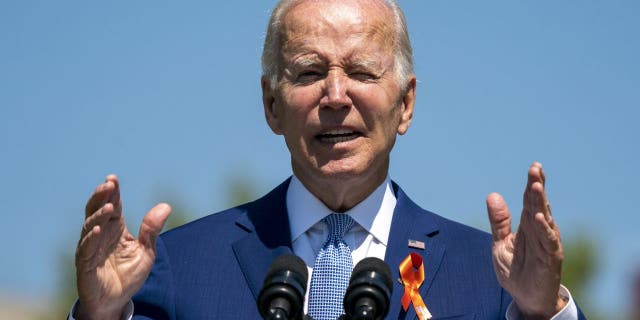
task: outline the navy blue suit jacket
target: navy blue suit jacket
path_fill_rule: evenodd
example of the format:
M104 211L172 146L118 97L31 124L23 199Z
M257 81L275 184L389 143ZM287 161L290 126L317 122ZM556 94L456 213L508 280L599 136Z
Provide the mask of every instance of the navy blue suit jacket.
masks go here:
M290 231L285 197L289 179L263 197L257 200L195 221L162 234L157 243L157 258L152 271L140 292L134 296L135 312L134 319L261 319L255 303L265 275L272 261L281 254L291 252ZM492 265L490 235L422 209L409 199L399 187L394 184L397 202L392 221L385 261L391 268L394 279L399 277L398 265L411 252L417 252L423 256L426 278L420 289L425 302L435 319L503 319L511 298L498 284ZM412 305L407 312L403 311L400 301L405 288L395 280L388 319L417 319ZM425 251L408 248L408 239L423 241L426 245Z

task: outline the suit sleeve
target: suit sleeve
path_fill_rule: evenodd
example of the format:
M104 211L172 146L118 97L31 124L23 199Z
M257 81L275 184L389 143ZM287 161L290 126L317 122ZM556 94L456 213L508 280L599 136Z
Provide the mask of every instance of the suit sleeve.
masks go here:
M133 320L152 319L160 320L171 319L176 319L175 300L175 291L171 264L167 250L161 237L158 237L157 246L156 260L149 276L140 291L133 297L134 308Z
M507 311L512 301L512 297L510 295L505 289L501 287L500 289L501 291L501 311L500 318L502 319L506 319Z

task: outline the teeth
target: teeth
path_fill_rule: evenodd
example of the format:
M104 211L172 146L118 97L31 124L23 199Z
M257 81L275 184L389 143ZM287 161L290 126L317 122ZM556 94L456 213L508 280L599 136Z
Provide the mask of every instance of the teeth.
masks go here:
M324 136L320 138L321 141L329 143L338 143L342 142L349 141L356 138L358 136L356 135L348 135L346 136Z
M322 134L327 135L331 135L348 134L353 133L353 131L345 129L334 129L324 133Z
M352 140L357 138L361 135L359 133L350 130L342 129L334 129L321 134L316 137L321 141L327 143L331 143L333 144Z

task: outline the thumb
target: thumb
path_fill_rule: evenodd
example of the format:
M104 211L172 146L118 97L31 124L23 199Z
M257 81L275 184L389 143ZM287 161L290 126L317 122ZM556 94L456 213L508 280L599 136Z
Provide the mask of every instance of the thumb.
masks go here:
M159 203L151 209L148 212L144 217L139 230L138 238L140 243L144 246L155 251L155 245L158 234L160 233L167 219L171 212L171 207L165 203Z
M488 214L494 241L499 241L505 239L511 232L511 215L505 201L501 195L497 193L492 193L487 196L486 202Z

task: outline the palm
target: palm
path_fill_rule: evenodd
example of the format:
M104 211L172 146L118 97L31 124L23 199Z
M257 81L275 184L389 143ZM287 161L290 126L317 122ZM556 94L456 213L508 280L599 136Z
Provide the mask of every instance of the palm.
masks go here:
M105 239L104 246L101 245L96 252L86 263L85 278L99 284L98 289L92 288L84 296L91 300L97 300L106 299L110 301L117 301L121 297L125 297L130 296L138 290L144 279L136 279L134 276L141 273L147 275L149 272L155 256L152 252L147 252L129 232L125 227L121 236L116 239L118 241L108 241L112 239ZM120 303L125 304L128 299L126 299ZM83 277L79 273L78 277Z
M511 294L519 308L526 314L537 315L553 315L558 307L558 291L560 284L561 265L563 257L559 231L557 226L553 221L544 190L544 175L539 164L533 164L529 171L529 180L524 196L524 201L520 224L517 233L511 233L511 216L505 202L499 194L490 194L487 203L494 241L493 246L493 258L495 271L501 286Z
M155 259L155 239L170 211L169 207L164 204L158 205L149 211L145 217L140 228L138 240L127 230L122 214L119 190L115 176L110 176L104 184L99 187L87 203L85 223L76 253L76 263L80 313L81 318L84 312L98 318L118 316L133 294L139 290L149 273Z

